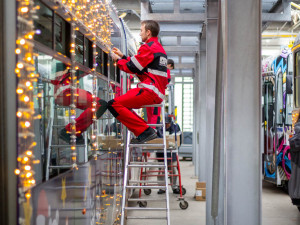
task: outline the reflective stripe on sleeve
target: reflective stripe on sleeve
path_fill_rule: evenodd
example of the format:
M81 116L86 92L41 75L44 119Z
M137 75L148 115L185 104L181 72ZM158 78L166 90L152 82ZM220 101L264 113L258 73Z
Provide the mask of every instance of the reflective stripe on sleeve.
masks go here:
M141 71L145 68L141 66L141 65L135 57L134 55L132 58L131 56L131 60L136 67Z
M155 70L148 68L148 72L152 74L161 76L166 77L167 77L167 72L159 71L160 70Z
M70 85L65 85L67 86L61 86L61 87L57 89L56 93L54 94L54 98L56 98L60 93L69 88L70 88Z

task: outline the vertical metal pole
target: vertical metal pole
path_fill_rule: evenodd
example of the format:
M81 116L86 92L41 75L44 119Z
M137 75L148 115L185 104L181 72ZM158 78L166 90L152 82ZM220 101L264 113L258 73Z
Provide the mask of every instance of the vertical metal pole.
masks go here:
M200 75L199 73L200 69L199 54L195 54L195 73L193 81L193 122L193 162L196 176L198 175L199 169L200 164L199 163L200 158L199 155L199 145L198 147L199 139L198 140L199 133L199 129L200 121L198 120L200 113L200 100L199 96L200 88L199 89L200 83Z
M165 165L164 172L165 179L166 191L165 189L166 197L166 207L167 221L167 225L170 225L170 221L169 206L169 197L168 180L168 171L167 156L167 152L166 135L165 118L165 106L164 101L160 104L162 104L161 109L162 115L163 132L163 136L164 154L164 167Z
M206 193L207 197L206 206L206 225L212 225L214 222L211 216L212 198L212 176L213 154L214 139L213 141L214 133L214 128L215 106L216 73L217 61L217 35L218 5L218 0L207 0L207 8L206 45L206 85L206 131L205 135L206 139L205 151L206 159ZM219 225L223 225L223 215L219 215L217 222L220 221ZM219 207L223 208L222 202L219 203ZM223 198L222 197L221 192L219 200Z
M197 150L199 152L198 157L199 158L198 163L199 164L198 169L198 177L199 181L207 182L206 168L208 163L206 159L206 141L207 143L206 136L206 122L207 124L206 116L206 112L207 90L207 86L206 63L206 59L207 55L206 50L206 39L201 37L200 42L200 46L199 61L200 59L199 68L200 66L199 75L199 97L198 95L199 103L199 112L200 110L199 116L196 117L199 118L199 123L196 119L195 123L200 125L199 126L199 133L197 136L197 140L199 135L199 141L197 141Z
M223 47L222 32L221 21L222 17L221 10L221 1L219 1L218 12L218 19L217 52L217 56L216 79L216 86L215 90L216 94L215 99L215 108L214 131L214 135L213 158L213 162L212 185L212 196L211 215L214 221L218 215L219 199L219 192L220 170L220 162L221 162L220 158L221 150L222 134L221 129L223 128L222 123L222 117L223 99L222 101L223 95L223 79L222 81L223 75Z

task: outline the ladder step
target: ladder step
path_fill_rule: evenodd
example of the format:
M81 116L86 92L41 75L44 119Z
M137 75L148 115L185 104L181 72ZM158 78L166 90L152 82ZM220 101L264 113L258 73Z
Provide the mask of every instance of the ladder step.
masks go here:
M165 220L168 218L166 217L138 217L128 216L125 218L130 219L154 219Z
M145 199L135 198L131 198L127 200L130 201L134 202L143 201L163 201L167 199L165 198L153 198Z
M138 167L142 168L140 167L144 168L142 167L155 168L164 168L165 166L160 164L154 165L146 165L148 164L141 165L143 164L137 165L131 164L127 166L130 167Z
M149 208L135 207L125 207L125 210L133 210L148 211L146 210L153 211L164 211L168 209L166 208Z
M63 165L59 166L49 166L49 168L57 168L55 169L64 168L72 168L72 165Z
M165 125L161 124L146 124L151 127L153 126L156 127L163 127Z
M165 184L165 181L150 180L132 180L128 182L131 183L150 183L161 184Z
M143 164L152 165L164 165L164 163L162 162L141 162L133 161L130 163L136 164L136 165L140 164L145 165Z
M161 147L163 149L164 148L164 144L150 144L145 143L141 144L129 144L129 147Z
M153 107L161 107L164 105L162 104L155 104L151 105L145 105L140 108Z
M61 148L71 147L71 145L69 144L62 144L60 145L51 145L50 147L56 148L63 147ZM85 145L81 144L80 145L76 145L76 147L85 147Z
M137 185L133 186L126 186L126 188L135 189L167 189L167 187L165 186L146 186L148 185L144 186L146 185L140 186L135 186Z
M67 125L53 125L52 127L58 128L61 127L65 127Z

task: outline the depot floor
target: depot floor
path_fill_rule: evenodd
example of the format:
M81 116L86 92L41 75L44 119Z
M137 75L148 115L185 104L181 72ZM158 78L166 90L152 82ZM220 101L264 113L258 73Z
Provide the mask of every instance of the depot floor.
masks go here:
M186 201L188 201L189 205L188 209L184 210L180 209L177 199L178 195L175 195L170 192L170 209L171 225L205 225L205 208L206 203L201 201L197 201L194 199L195 189L195 185L197 178L193 176L194 174L194 167L191 161L180 161L183 184L187 191L186 195L184 196ZM289 196L281 189L269 183L263 182L262 205L262 225L300 225L300 213L296 207L292 205ZM151 225L164 224L164 222L160 220L143 220L142 225ZM141 220L130 220L126 225L141 225ZM151 195L157 195L156 190L152 190Z

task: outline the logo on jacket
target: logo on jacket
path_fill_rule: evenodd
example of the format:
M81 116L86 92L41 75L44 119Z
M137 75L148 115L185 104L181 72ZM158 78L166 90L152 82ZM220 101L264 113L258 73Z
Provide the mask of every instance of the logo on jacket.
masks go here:
M167 59L166 58L161 56L160 59L159 65L162 66L167 66Z

